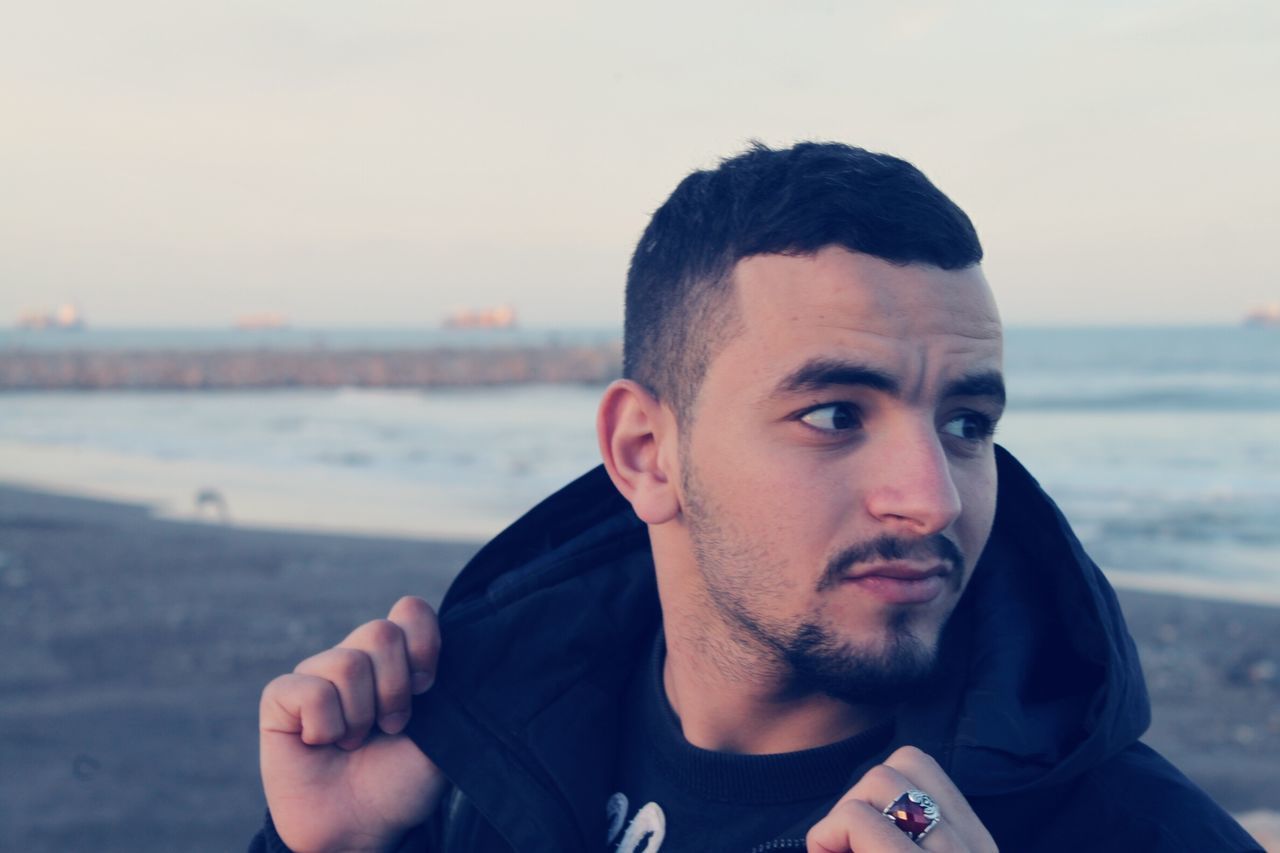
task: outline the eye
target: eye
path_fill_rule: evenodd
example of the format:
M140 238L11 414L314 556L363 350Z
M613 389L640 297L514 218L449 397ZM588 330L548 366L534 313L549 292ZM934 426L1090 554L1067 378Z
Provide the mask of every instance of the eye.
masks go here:
M836 403L821 406L809 410L800 416L801 421L816 429L824 431L843 431L857 428L861 425L856 408L846 403Z
M995 420L985 415L974 412L968 412L952 418L943 425L941 431L946 434L968 441L979 441L990 437L995 432Z

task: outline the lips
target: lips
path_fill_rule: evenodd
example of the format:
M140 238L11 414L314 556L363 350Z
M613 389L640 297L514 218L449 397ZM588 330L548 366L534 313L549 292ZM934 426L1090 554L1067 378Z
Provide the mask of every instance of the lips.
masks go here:
M942 576L949 573L950 567L942 563L934 562L926 563L910 561L894 561L868 564L849 574L848 579L855 580L870 577L881 577L902 580L921 580L929 577Z
M842 582L889 604L922 604L934 600L945 591L951 569L947 565L939 563L926 564L901 561L870 564L845 577Z

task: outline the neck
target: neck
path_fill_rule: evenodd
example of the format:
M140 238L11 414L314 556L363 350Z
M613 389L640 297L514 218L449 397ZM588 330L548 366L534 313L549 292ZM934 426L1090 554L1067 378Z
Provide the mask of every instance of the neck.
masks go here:
M755 647L746 638L736 637L727 627L701 613L695 614L667 606L664 600L664 628L667 650L663 667L663 683L670 704L680 720L684 737L690 744L706 750L747 754L775 754L811 749L846 739L876 726L890 717L892 710L881 706L856 706L817 692L796 692L786 668L773 650Z

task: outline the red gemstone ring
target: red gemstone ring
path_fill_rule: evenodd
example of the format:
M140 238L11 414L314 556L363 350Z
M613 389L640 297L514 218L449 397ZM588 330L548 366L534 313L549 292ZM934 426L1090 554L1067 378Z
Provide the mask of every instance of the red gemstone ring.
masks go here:
M940 822L941 818L937 806L928 795L918 790L911 789L904 792L883 810L883 814L914 841L918 842Z

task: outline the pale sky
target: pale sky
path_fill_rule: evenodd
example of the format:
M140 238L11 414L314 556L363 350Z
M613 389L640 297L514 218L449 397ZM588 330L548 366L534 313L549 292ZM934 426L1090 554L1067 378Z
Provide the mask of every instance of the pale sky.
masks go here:
M1183 0L955 3L933 2L526 2L486 3L179 0L7 3L0 39L0 327L25 310L75 300L95 326L227 325L241 313L278 311L297 325L435 326L450 308L511 302L528 325L618 325L627 258L649 215L684 174L743 148L748 140L838 139L914 161L974 218L988 255L985 265L1007 323L1231 323L1256 304L1280 299L1280 3Z

